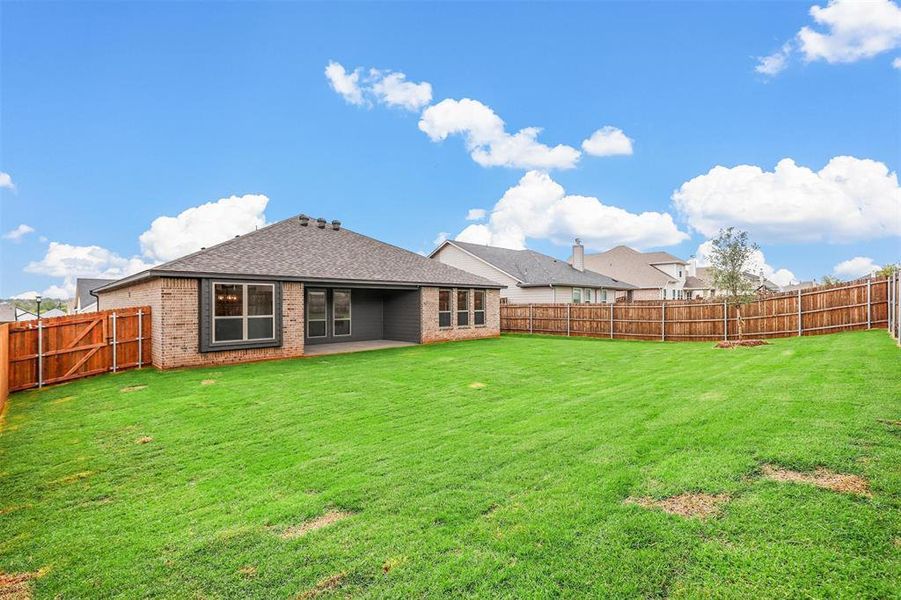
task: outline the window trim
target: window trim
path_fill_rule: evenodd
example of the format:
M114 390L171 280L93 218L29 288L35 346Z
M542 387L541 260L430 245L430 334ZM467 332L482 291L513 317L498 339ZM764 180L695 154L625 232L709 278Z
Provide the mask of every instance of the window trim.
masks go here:
M241 282L217 280L211 280L210 285L210 346L217 347L225 345L240 344L269 343L277 340L276 307L276 284L269 282ZM216 285L238 285L242 287L242 314L238 316L216 316ZM267 315L248 315L248 290L249 286L269 287L272 291L271 314ZM224 320L233 320L240 319L242 323L242 338L230 340L216 340L216 323L217 319ZM264 338L248 338L248 322L249 318L272 318L272 336Z
M311 288L306 290L305 307L305 330L304 332L305 338L314 339L328 338L328 323L329 319L328 302L328 290L323 288ZM321 294L324 296L324 315L322 319L311 319L308 308L309 304L309 299L312 294ZM309 324L311 322L323 322L325 325L323 335L310 335Z
M438 325L439 329L452 329L454 325L454 290L451 288L439 288L438 293L438 301L437 305L438 311ZM442 292L448 292L448 311L441 311L441 302L440 298ZM448 325L445 326L441 325L441 313L449 314Z
M332 334L333 337L348 337L352 336L352 290L348 288L332 289L332 312L331 310ZM348 295L348 317L339 319L336 317L335 306L335 302L334 298L336 293L345 291ZM337 321L344 321L348 321L348 333L344 334L337 334L337 329L335 325Z
M572 287L572 298L571 300L573 304L582 304L582 288ZM578 293L578 299L576 298Z
M487 294L485 289L472 289L472 303L473 325L475 327L487 327ZM476 310L476 295L481 293L482 301L482 310ZM482 313L482 323L478 323L476 317L478 313Z

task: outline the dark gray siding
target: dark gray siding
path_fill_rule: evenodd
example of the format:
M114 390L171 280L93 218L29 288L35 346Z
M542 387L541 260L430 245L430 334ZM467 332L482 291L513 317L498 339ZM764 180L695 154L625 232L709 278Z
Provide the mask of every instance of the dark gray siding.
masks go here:
M385 292L383 313L384 331L384 339L404 341L419 343L421 339L420 298L419 290L411 291L391 291Z
M306 338L306 324L304 324L305 330L305 343L311 345L329 343L334 343L383 339L382 291L371 289L351 289L351 336L334 336L332 318L333 314L332 289L327 289L328 296L327 307L327 337ZM321 289L310 286L306 291Z

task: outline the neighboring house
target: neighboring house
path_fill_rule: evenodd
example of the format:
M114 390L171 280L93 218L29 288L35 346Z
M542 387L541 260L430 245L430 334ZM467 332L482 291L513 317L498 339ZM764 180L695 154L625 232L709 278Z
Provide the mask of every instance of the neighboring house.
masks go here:
M63 311L58 308L53 308L48 310L40 312L40 319L67 316L67 313Z
M756 274L749 272L744 272L743 277L748 281L755 292L760 293L773 293L778 292L782 289L777 284L765 278L762 273ZM697 278L706 284L711 290L710 296L722 295L724 291L715 289L713 283L712 267L698 267L695 269Z
M17 314L17 310L15 306L8 302L2 302L0 305L0 323L15 322Z
M641 252L626 246L621 245L601 253L585 255L584 262L586 269L632 284L635 288L627 297L634 300L682 299L702 297L709 291L698 277L690 277L687 262L666 252Z
M818 286L817 281L803 281L796 283L787 285L782 287L782 292L787 292L810 289Z
M71 312L79 314L98 311L97 298L92 295L91 292L102 286L115 281L114 279L78 278L76 281L76 291Z
M152 308L152 363L161 368L229 363L302 356L307 347L320 344L382 340L419 343L499 336L500 327L499 290L503 285L340 227L339 221L312 220L302 214L100 287L96 290L102 310L147 305Z
M25 321L37 319L37 315L36 314L21 308L15 306L15 317L16 321Z
M594 303L615 302L615 293L625 293L634 288L630 284L586 270L581 259L584 255L584 248L577 239L573 253L578 259L573 264L530 250L516 250L456 241L447 240L432 252L430 257L443 263L506 285L499 294L509 303Z

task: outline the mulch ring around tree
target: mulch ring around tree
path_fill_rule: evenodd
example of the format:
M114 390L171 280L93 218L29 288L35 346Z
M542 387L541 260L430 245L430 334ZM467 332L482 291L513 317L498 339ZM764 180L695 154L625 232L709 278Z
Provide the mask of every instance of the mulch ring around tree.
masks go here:
M739 347L755 347L769 344L767 341L758 339L753 339L751 340L734 340L718 342L715 347L718 348L729 349Z

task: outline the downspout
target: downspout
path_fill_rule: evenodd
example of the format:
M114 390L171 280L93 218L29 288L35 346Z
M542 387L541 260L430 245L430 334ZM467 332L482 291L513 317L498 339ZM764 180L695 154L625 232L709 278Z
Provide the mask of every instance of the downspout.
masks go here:
M96 311L99 312L100 310L99 296L97 296L93 290L89 290L89 294L94 297L95 297L97 306Z

